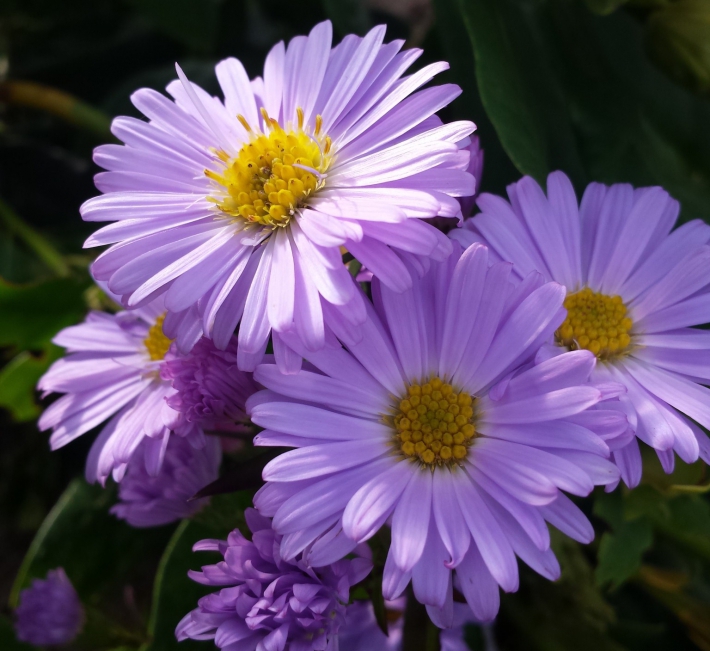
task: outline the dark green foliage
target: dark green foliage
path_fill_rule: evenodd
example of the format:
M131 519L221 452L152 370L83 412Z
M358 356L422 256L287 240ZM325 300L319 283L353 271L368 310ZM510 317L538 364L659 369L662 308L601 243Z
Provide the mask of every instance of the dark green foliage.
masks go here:
M486 157L482 190L499 193L525 173L543 182L550 171L563 168L580 193L590 180L664 186L682 203L681 219L710 219L710 107L702 70L691 72L698 51L684 51L676 24L662 22L696 0L433 0L436 19L425 39L412 40L408 21L389 15L380 1L374 10L362 0L68 0L64 2L8 0L0 5L0 544L0 600L14 606L20 589L49 569L63 565L88 609L88 624L73 648L83 651L154 651L208 649L211 643L175 642L174 627L208 589L189 580L186 572L218 559L190 551L202 537L223 538L234 528L244 528L244 511L258 482L260 461L250 448L226 459L222 482L212 487L211 505L192 520L153 530L134 530L108 514L116 490L86 485L80 477L91 435L50 456L46 437L33 423L41 408L33 386L60 351L49 342L59 329L80 320L89 308L108 308L106 300L90 289L86 267L96 252L81 249L93 226L80 222L79 205L94 194L91 148L108 138L105 125L117 114L136 115L128 95L143 85L161 90L173 77L176 60L196 83L217 94L213 64L224 56L240 57L252 77L261 74L264 56L274 42L305 32L328 15L339 37L387 20L389 38L401 37L426 50L417 67L446 58L452 65L444 80L460 84L464 92L441 117L476 121ZM653 455L647 455L642 486L608 495L600 491L578 503L594 522L598 540L586 547L554 534L553 544L562 567L562 579L552 584L521 566L521 591L502 597L501 615L493 626L468 626L465 639L472 650L490 649L491 639L501 651L665 651L710 650L710 479L703 464L679 465L672 477L664 475ZM5 78L47 85L76 98L71 121L55 113L6 102ZM385 534L372 540L376 572L352 593L356 599L372 598L381 627L387 627L380 581L388 541ZM30 648L15 641L9 606L0 616L0 650L23 651ZM423 648L436 648L436 638L425 626L411 633Z

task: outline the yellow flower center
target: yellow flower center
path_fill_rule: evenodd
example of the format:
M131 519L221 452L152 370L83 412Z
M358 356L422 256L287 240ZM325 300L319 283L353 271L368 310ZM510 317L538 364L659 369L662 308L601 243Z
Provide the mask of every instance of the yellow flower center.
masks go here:
M611 359L624 353L630 345L633 322L627 315L627 309L619 295L610 296L595 292L587 287L578 292L567 296L564 305L568 312L566 319L555 334L558 344L571 350L582 349L591 350L599 359Z
M144 344L152 361L158 361L163 359L167 353L172 342L163 332L163 323L166 315L162 314L157 319L155 323L149 328L148 335L144 340Z
M251 140L245 144L233 159L223 152L216 152L223 168L220 172L205 169L205 175L218 185L218 196L211 198L223 212L234 217L273 228L286 226L297 209L304 206L308 198L324 185L324 174L330 164L331 139L327 136L321 136L322 117L316 116L314 131L304 130L302 109L297 109L297 127L286 130L262 108L261 112L269 133L255 132L242 115L237 117L251 136Z
M450 384L444 383L439 377L434 377L425 384L412 384L408 387L406 396L399 401L395 408L391 423L396 432L394 438L395 447L405 457L415 459L426 465L432 466L445 464L450 465L457 463L466 458L468 449L476 434L474 423L474 397L463 391L457 392Z

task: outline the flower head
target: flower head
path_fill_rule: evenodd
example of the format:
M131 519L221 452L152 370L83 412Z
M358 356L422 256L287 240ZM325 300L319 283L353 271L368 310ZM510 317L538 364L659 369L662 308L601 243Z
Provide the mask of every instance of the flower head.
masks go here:
M710 442L694 421L710 428L710 390L701 385L710 383L710 332L693 328L710 320L710 227L696 219L672 231L680 206L660 187L635 189L625 184L606 186L596 183L588 186L579 205L568 177L558 171L548 176L547 197L535 181L527 177L509 187L510 202L484 193L478 200L481 212L453 236L466 244L476 240L486 241L496 255L513 263L516 275L523 276L534 270L566 286L568 316L550 339L549 355L569 350L589 350L599 361L593 373L596 381L614 380L626 386L628 392L622 400L637 438L655 449L667 473L674 468L674 451L688 464L701 457L710 463ZM634 440L613 454L625 482L632 487L641 480L641 460L638 442Z
M18 607L15 611L15 629L18 640L37 646L64 645L70 643L79 634L84 622L84 611L76 591L62 568L48 571L45 579L33 579L31 586L20 592Z
M453 618L452 570L477 619L490 620L498 609L498 585L511 592L518 584L516 554L542 575L555 579L559 572L545 520L576 539L587 541L592 537L591 525L562 491L586 496L596 484L609 484L618 480L618 470L607 459L610 440L627 429L624 413L602 401L619 394L621 386L588 382L596 361L590 351L576 351L534 363L539 348L564 321L564 288L534 273L513 285L510 263L489 264L488 249L478 244L461 253L459 246L446 262L434 265L408 290L398 294L376 280L373 284L374 308L360 331L353 331L344 320L334 324L334 332L347 348L334 345L308 355L293 336L288 343L306 355L312 369L285 376L271 363L258 366L254 378L269 390L254 395L248 404L253 421L266 429L255 437L255 444L295 447L267 464L263 473L267 482L254 499L262 515L273 516L274 528L283 535L280 552L287 559L300 552L315 567L371 537L391 518L391 544L384 572L383 588L386 599L396 598L412 580L415 594L438 625L450 626ZM328 554L315 546L325 535L334 542Z
M161 298L143 307L114 314L91 312L82 324L63 329L53 341L68 350L67 356L55 362L39 382L38 388L47 394L54 392L65 394L46 409L39 421L40 429L54 429L49 443L55 450L108 420L95 441L87 462L87 480L104 482L111 474L117 482L122 479L132 458L138 449L148 475L156 478L164 461L171 432L190 442L188 446L177 445L184 456L190 448L201 449L206 443L204 430L242 431L245 423L245 400L257 388L250 376L236 369L236 339L230 342L226 351L217 351L210 340L199 341L191 354L184 355L178 352L163 331L165 312ZM164 484L174 468L150 489ZM133 464L133 472L136 479L142 472ZM208 452L203 460L214 458L214 453Z
M39 421L40 430L53 429L50 443L53 449L59 448L108 420L92 447L87 464L87 480L104 482L112 473L117 482L124 476L128 462L144 439L143 453L148 471L155 475L160 468L171 431L188 434L180 429L180 414L166 405L165 398L174 391L168 382L160 378L161 366L172 356L170 340L162 333L164 310L162 301L158 300L133 311L114 314L91 312L82 324L66 328L53 339L54 343L67 349L67 356L55 362L38 383L38 388L48 394L54 392L65 394L47 408ZM196 446L203 445L202 432L189 432Z
M441 261L451 250L450 241L421 218L458 215L461 209L455 197L473 194L475 180L467 170L470 154L464 147L475 125L467 121L444 125L434 113L458 96L460 89L452 84L417 90L449 66L437 62L405 78L403 73L422 53L417 49L400 52L403 40L384 44L384 26L376 27L363 38L351 35L331 50L332 26L324 21L307 36L276 45L266 58L263 77L250 81L240 61L228 58L215 67L225 100L215 99L187 80L181 70L167 89L175 102L152 90L138 90L131 99L150 122L117 117L112 130L126 145L104 145L96 150L95 161L108 171L96 176L96 185L105 195L86 201L81 212L87 221L117 221L89 237L86 246L113 245L91 266L94 277L105 282L130 308L162 293L168 313L164 328L184 352L204 333L224 349L239 322L239 365L249 371L260 361L273 329L276 360L284 368L292 368L292 356L279 342L279 334L295 328L311 350L324 345L324 315L334 310L355 326L365 318L365 303L340 259L343 246L392 289L403 290L413 282L406 260L414 254Z
M187 614L178 625L176 632L178 639L213 639L218 648L262 648L277 651L322 651L328 648L344 622L350 587L363 579L372 568L368 557L360 556L313 570L300 559L284 560L279 553L281 536L274 532L268 519L261 516L253 509L247 509L245 514L253 539L248 541L237 529L230 534L227 541L205 540L195 545L194 551L217 551L225 558L220 563L203 567L201 572L189 572L192 579L208 586L224 586L221 590L201 598L196 609ZM367 555L367 545L358 550Z
M206 437L204 448L195 449L185 437L169 437L162 465L157 475L148 474L144 457L146 441L141 442L136 453L129 462L126 473L119 486L119 501L110 511L134 527L149 527L162 525L191 516L203 508L208 500L204 499L189 501L198 491L217 479L222 456L219 437Z

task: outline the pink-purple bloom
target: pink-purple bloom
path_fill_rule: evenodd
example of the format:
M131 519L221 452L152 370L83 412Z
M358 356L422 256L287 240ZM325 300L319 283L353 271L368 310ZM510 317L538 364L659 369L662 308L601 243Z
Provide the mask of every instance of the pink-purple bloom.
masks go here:
M39 382L38 387L46 395L53 392L65 394L47 408L39 421L40 430L53 429L50 445L55 450L108 420L94 442L87 461L87 480L104 483L109 476L120 482L137 450L148 476L157 478L150 491L163 487L175 469L159 476L171 435L175 434L189 442L187 446L176 444L174 453L185 457L189 448L199 450L206 445L205 431L249 433L244 402L257 388L250 374L237 370L237 339L232 336L225 350L217 350L211 340L200 339L189 354L181 354L161 329L166 315L161 297L146 306L113 314L92 311L83 323L62 330L53 341L67 349L67 356L55 362ZM214 465L212 452L204 451L201 464ZM137 481L143 481L143 473L134 462L132 471ZM215 469L208 472L204 467L197 474L212 476L200 488L214 479Z
M250 374L239 370L237 364L237 338L233 336L224 350L218 349L210 339L202 338L187 355L177 355L165 362L160 370L162 378L170 381L176 392L167 397L168 405L182 414L183 421L204 430L240 433L251 433L249 419L245 412L246 401L258 388Z
M375 27L363 38L350 34L332 50L332 26L327 20L285 45L279 42L266 57L263 76L250 81L241 63L230 57L215 67L225 100L210 96L183 75L166 87L173 100L147 88L136 91L131 98L148 122L122 116L113 121L113 132L125 145L103 145L96 150L95 161L108 171L96 175L96 185L104 194L83 204L82 215L86 221L114 221L91 236L85 246L113 245L92 264L92 273L133 309L161 294L168 312L164 330L185 352L205 333L224 349L239 322L239 365L248 371L260 362L272 330L277 364L292 371L297 362L280 341L280 334L294 329L310 351L323 347L328 313L337 312L354 327L365 320L366 305L341 260L342 245L393 291L409 288L415 256L442 261L451 251L450 241L422 218L460 215L459 197L474 193L474 178L468 171L468 137L476 126L466 120L445 125L435 114L461 92L454 84L419 89L449 65L433 63L408 76L402 76L422 52L416 48L401 51L403 40L384 44L385 27Z
M38 383L38 388L46 394L55 392L64 394L46 409L39 421L40 430L53 429L50 441L52 449L58 449L108 420L93 444L87 463L87 480L104 482L111 474L117 482L123 477L128 463L139 445L144 441L143 454L148 472L154 475L159 471L171 431L190 436L196 448L204 444L203 432L180 427L181 415L166 403L166 398L175 392L168 381L161 379L160 372L165 359L171 356L170 342L161 331L164 309L160 299L138 309L111 314L92 311L83 323L63 329L54 339L54 343L67 349L67 356L55 362Z
M251 542L237 530L233 531L226 541L204 540L194 545L194 551L217 551L224 559L216 564L203 567L201 572L189 572L191 579L208 586L221 586L221 590L201 598L196 609L187 614L177 626L176 634L179 639L213 640L217 647L228 651L262 649L272 651L317 651L334 650L338 631L343 624L351 587L366 577L372 566L367 545L360 546L354 558L341 560L331 565L314 569L297 557L288 561L279 555L281 536L274 532L268 519L261 516L253 509L246 509L245 517L253 536Z
M19 604L14 614L17 640L41 647L67 644L74 640L81 630L84 623L84 610L76 591L62 568L48 571L46 579L33 579L31 586L21 591L19 597Z
M458 245L449 260L432 265L407 291L397 293L376 279L372 286L374 302L362 327L354 331L345 320L334 320L329 346L311 354L292 336L287 342L311 364L296 374L282 375L274 364L258 365L254 378L268 390L254 395L246 405L254 423L266 429L255 437L255 444L294 447L269 463L264 470L265 485L255 497L255 505L264 516L273 516L274 529L283 536L279 551L286 560L300 554L313 566L333 561L372 536L387 522L391 523L391 544L384 570L383 591L386 599L396 599L411 581L417 599L425 604L435 624L446 628L453 623L452 587L462 590L477 620L490 620L498 612L499 586L509 592L518 589L517 556L550 580L558 577L560 568L552 551L546 521L578 541L589 542L594 535L590 523L563 491L586 496L595 486L618 482L619 471L607 458L628 427L616 397L624 390L618 383L589 381L597 359L587 350L546 358L535 355L565 319L564 288L534 272L514 283L511 263L489 264L488 248L476 244L462 253ZM317 547L324 538L331 541L327 552Z
M111 508L111 512L135 527L150 527L162 525L194 515L206 505L208 498L189 501L197 492L217 479L222 455L220 440L215 436L207 436L203 448L195 449L186 438L177 436L169 439L161 468L156 476L148 473L143 455L146 445L145 439L139 446L137 452L128 463L128 468L119 486L119 502Z
M692 327L710 322L710 227L696 219L673 230L680 207L660 186L636 189L624 183L607 187L596 182L588 186L579 204L569 179L559 171L548 177L547 196L533 179L526 177L508 188L509 201L485 193L477 200L481 213L454 234L463 244L483 240L499 258L514 263L515 273L522 277L534 270L568 288L569 320L550 339L550 355L567 349L588 348L600 358L593 375L595 381L618 381L628 390L622 400L637 438L655 449L666 472L674 468L674 451L684 462L692 463L700 457L710 463L710 441L696 423L710 428L710 390L703 385L710 383L710 332ZM642 467L637 439L613 454L626 484L633 487L640 482Z

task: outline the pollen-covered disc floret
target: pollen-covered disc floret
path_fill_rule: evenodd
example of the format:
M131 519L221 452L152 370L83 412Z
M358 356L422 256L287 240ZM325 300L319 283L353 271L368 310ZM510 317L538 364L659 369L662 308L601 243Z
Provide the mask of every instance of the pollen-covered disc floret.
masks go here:
M567 317L556 333L556 337L560 344L571 349L588 349L601 359L609 359L624 353L632 342L630 333L633 324L622 298L617 295L607 295L592 291L588 286L580 291L566 297L564 305L568 312Z
M166 317L165 313L158 317L153 325L149 328L147 337L143 340L151 360L158 361L164 359L170 347L172 340L165 335L163 331L163 323Z
M424 464L433 465L456 463L466 458L469 445L475 436L474 415L474 398L464 391L456 391L452 384L444 383L439 377L435 377L423 384L410 384L407 389L407 396L400 400L395 409L393 424L396 431L395 440L398 449L405 457L417 459Z
M320 135L322 119L317 116L313 135L303 128L303 110L297 110L298 124L296 128L285 130L262 109L265 124L269 129L269 133L256 133L242 115L238 117L253 138L242 147L233 159L223 152L218 152L218 157L225 167L220 173L205 169L206 176L217 183L220 194L212 198L223 213L251 222L273 227L285 227L297 209L304 206L307 198L323 185L324 174L330 161L331 140Z

